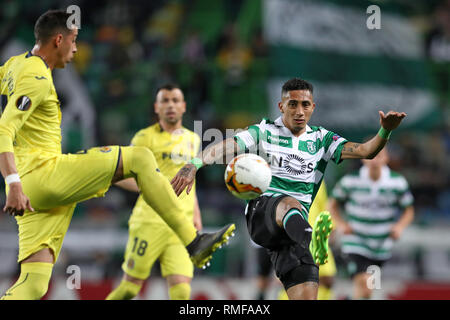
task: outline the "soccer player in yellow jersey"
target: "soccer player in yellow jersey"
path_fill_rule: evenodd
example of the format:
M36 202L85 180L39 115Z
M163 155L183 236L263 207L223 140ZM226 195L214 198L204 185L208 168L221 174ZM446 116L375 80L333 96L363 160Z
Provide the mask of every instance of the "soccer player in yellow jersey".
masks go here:
M205 265L213 252L232 234L234 224L227 226L217 232L205 234L198 233L192 222L182 213L182 206L166 177L159 170L154 156L148 148L136 146L123 147L113 146L95 148L76 154L61 154L61 117L60 104L53 84L52 73L53 68L62 68L71 61L76 51L76 38L79 30L74 26L69 29L67 25L70 15L63 10L54 10L44 13L37 21L34 29L36 44L31 51L11 58L0 68L0 90L3 113L0 119L0 171L5 179L7 196L4 211L16 217L19 231L19 250L18 261L21 265L21 272L18 280L1 299L39 299L46 293L54 264L57 259L76 204L87 199L104 195L111 184L130 177L136 180L143 198L164 220L175 232L187 249L195 265L201 267Z
M124 274L123 278L119 286L108 295L107 300L132 299L138 294L145 280L149 277L152 266L157 259L159 259L163 277L167 279L170 300L186 300L190 298L190 285L193 275L193 266L188 253L181 241L152 208L146 204L141 195L137 201L129 221L129 238L122 267ZM168 84L158 89L154 106L159 119L158 123L139 131L132 140L131 145L145 147L152 151L163 175L169 180L191 159L196 156L200 148L200 136L182 126L182 119L186 106L183 93L179 87L175 85ZM200 212L194 186L189 195L185 192L180 196L182 212L192 220L197 229L201 231L202 225ZM134 179L127 179L117 183L120 187L133 191L139 191Z

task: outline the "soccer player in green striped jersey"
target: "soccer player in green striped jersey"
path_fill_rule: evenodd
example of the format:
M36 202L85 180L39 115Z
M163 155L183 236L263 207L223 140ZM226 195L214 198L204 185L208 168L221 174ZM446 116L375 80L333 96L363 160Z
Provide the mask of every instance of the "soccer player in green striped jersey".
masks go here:
M337 224L343 235L341 241L342 250L348 257L348 270L353 280L353 299L370 299L373 290L367 284L371 274L366 270L370 266L376 266L381 267L391 256L391 251L395 240L399 238L406 227L412 222L414 217L413 198L405 178L401 175L393 171L387 166L389 157L387 150L383 149L373 160L362 160L363 166L356 172L348 174L341 178L333 189L330 204L330 210ZM340 207L344 208L345 215L341 214Z
M313 97L313 86L303 79L293 78L284 83L281 92L281 100L278 105L281 114L276 120L263 119L260 123L247 128L233 137L207 147L201 154L201 158L195 158L191 163L184 166L171 181L173 187L178 196L186 187L188 193L194 182L196 172L201 166L216 163L224 163L238 153L249 152L265 156L269 163L272 171L272 181L266 193L248 202L246 210L247 227L253 241L267 249L277 274L286 289L289 299L316 299L318 287L318 264L324 264L327 257L327 238L331 230L331 220L327 212L321 212L323 218L316 221L311 255L309 248L313 231L308 222L308 211L321 183L327 165L330 160L336 163L352 158L369 159L375 157L387 142L391 131L397 128L406 114L392 111L385 114L379 110L381 129L371 140L364 143L350 142L333 132L321 127L309 126L308 123L316 106Z

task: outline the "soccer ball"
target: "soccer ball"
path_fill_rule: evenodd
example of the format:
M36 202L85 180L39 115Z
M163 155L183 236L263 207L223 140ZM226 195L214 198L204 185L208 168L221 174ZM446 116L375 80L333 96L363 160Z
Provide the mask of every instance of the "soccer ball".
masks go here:
M226 167L224 178L226 186L231 193L238 198L245 200L250 200L259 196L267 190L270 184L272 177L271 170L267 162L262 158L254 154L242 154L232 159Z

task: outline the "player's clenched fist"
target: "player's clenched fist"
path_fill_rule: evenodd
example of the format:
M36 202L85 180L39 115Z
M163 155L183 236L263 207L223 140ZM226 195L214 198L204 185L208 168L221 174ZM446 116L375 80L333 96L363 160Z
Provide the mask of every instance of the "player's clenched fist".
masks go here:
M34 211L31 205L29 198L23 193L21 183L13 183L9 185L10 190L7 197L5 207L4 205L3 211L9 214L14 216L19 215L17 216L22 216L25 210Z

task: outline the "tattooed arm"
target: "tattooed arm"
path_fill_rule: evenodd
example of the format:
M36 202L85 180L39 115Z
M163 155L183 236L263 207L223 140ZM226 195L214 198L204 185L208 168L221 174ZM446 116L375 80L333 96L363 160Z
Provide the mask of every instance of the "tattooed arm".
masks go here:
M234 140L234 138L229 138L213 145L208 147L203 151L202 156L197 156L202 159L203 165L220 164L225 164L233 157L239 153L240 149L238 145ZM190 191L194 182L197 169L195 165L189 163L179 170L179 171L176 175L171 181L172 186L178 196L182 193L186 186L188 195Z
M386 144L388 140L383 138L378 134L368 141L364 143L360 143L350 142L345 143L342 152L341 159L373 159L383 148ZM402 120L406 115L406 113L402 113L390 111L385 115L382 111L379 111L380 117L380 123L383 128L388 131L392 131L399 126Z

